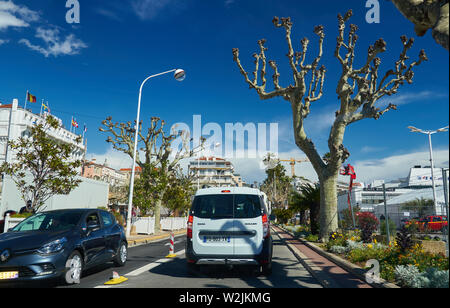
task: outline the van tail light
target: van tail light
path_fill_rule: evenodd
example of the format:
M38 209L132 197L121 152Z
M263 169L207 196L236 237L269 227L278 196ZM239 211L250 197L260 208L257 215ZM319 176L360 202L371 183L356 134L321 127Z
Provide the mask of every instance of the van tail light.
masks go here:
M192 234L193 220L193 215L189 215L188 221L187 224L187 238L190 239L192 238Z
M270 235L270 225L268 219L267 214L263 214L262 216L263 232L263 236L264 238L268 238Z

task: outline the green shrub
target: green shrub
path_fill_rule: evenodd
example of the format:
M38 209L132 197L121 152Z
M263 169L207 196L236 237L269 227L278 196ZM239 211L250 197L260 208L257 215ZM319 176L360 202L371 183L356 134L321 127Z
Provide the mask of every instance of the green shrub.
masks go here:
M428 268L422 272L414 265L399 265L395 267L395 276L396 282L400 285L405 287L416 288L449 288L449 271L443 271L436 268Z
M304 238L306 239L306 240L310 242L318 242L319 238L319 236L317 235L310 234Z
M33 215L32 213L21 213L23 214L16 213L18 214L14 214L9 217L14 218L27 218Z
M395 222L390 219L388 220L389 230L391 236L395 234L397 228ZM386 224L385 220L382 220L380 223L380 229L381 235L387 235L386 228Z

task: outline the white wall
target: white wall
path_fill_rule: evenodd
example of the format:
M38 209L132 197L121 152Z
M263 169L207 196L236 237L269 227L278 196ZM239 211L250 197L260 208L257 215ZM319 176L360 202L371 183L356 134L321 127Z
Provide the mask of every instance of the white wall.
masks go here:
M81 177L76 177L82 180L79 186L72 191L69 195L56 195L50 198L42 207L43 210L49 210L71 208L88 208L107 207L109 188L108 184L103 182ZM19 191L13 181L9 176L5 176L3 190L0 203L0 216L7 210L14 210L18 212L25 204L25 202L21 198ZM27 180L32 179L29 176Z

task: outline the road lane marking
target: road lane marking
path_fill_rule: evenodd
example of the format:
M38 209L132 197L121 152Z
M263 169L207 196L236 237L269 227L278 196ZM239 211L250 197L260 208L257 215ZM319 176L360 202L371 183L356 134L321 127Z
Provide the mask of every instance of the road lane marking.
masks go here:
M156 267L171 260L172 259L163 258L139 268L129 273L124 275L125 277L130 276L130 277L137 276L143 273L147 272ZM177 251L176 256L181 255L185 253L185 250L182 250L178 252Z
M146 265L124 275L122 276L127 277L135 277L139 275L149 271L154 268L169 261L171 261L171 259L163 258L165 259L160 259L156 261ZM108 288L113 287L110 285L101 285L94 287L95 288ZM184 255L185 253L185 249L181 250L176 253L177 256Z

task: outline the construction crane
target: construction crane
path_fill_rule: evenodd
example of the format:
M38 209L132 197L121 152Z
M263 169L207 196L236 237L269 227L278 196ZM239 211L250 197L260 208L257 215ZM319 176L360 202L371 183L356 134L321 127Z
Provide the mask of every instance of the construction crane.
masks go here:
M281 159L278 161L285 162L289 162L291 166L291 175L293 179L295 176L295 165L296 163L309 162L309 160L308 158L298 159L290 158L290 159L283 160L285 159Z

